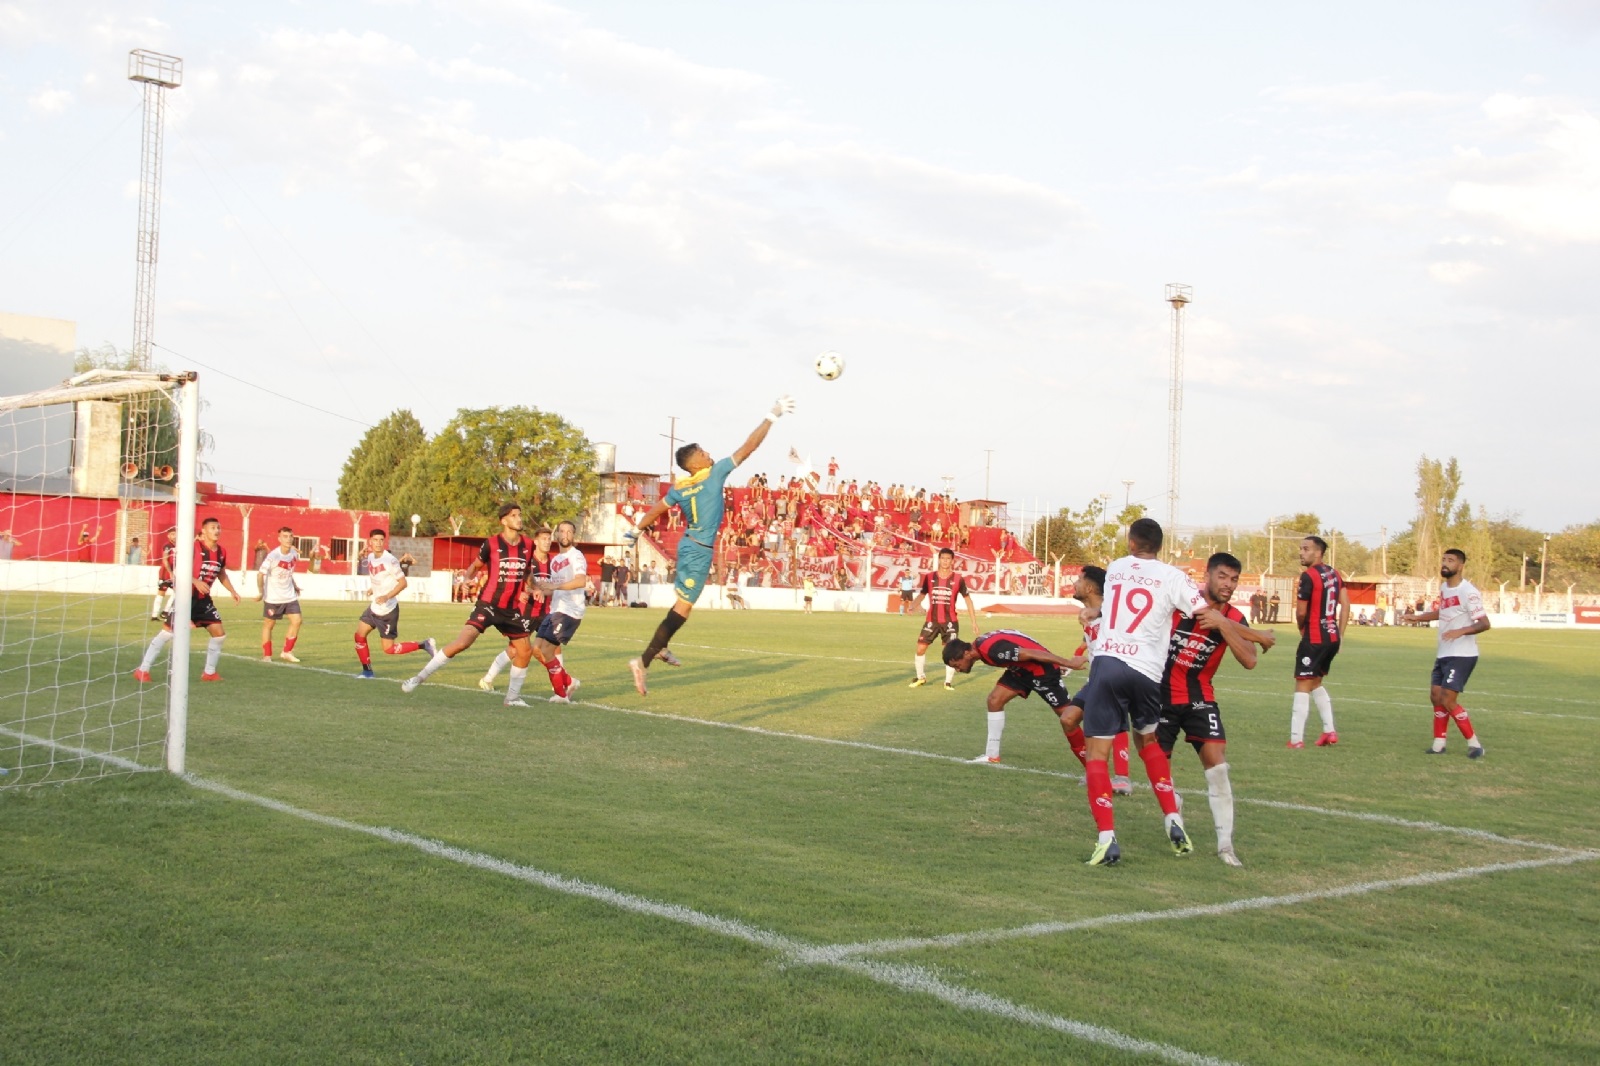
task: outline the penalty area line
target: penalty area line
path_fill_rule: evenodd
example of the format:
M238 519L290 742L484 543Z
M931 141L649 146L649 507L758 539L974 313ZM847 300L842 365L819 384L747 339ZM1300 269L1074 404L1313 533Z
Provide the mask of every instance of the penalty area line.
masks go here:
M925 937L872 941L821 948L815 961L835 963L842 959L916 950L957 947L1036 937L1126 924L1220 916L1255 910L1265 910L1407 888L1434 885L1505 872L1544 868L1600 860L1600 851L1567 851L1552 857L1482 865L1384 880L1354 883L1326 889L1284 895L1253 897L1224 903L1104 915L1070 922L1044 922L1018 927Z
M1141 1039L1122 1032L1023 1006L993 995L953 984L925 968L842 956L836 959L825 957L827 949L759 927L678 904L657 901L591 882L526 866L389 827L372 826L316 812L187 773L182 779L192 786L235 801L248 803L324 827L366 835L478 870L509 877L548 890L597 902L623 911L666 920L769 950L781 956L787 964L824 965L900 990L931 996L957 1008L1053 1031L1087 1042L1188 1066L1232 1066L1228 1062L1171 1045Z

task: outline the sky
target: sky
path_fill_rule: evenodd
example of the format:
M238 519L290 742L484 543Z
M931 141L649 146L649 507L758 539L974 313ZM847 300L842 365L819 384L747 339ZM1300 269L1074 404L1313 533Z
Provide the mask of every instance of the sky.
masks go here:
M1338 5L871 2L692 0L547 4L505 0L336 0L281 4L0 0L0 311L76 321L80 346L132 346L142 93L126 72L135 47L182 57L183 86L168 93L154 335L159 363L200 372L212 476L231 492L303 494L331 506L341 466L371 424L406 407L434 433L460 408L521 403L556 412L617 452L619 469L665 471L671 432L729 454L785 391L800 404L744 469L786 475L788 449L852 476L1008 501L1018 513L1131 498L1165 519L1173 314L1164 287L1187 284L1179 525L1263 525L1299 511L1370 544L1410 523L1418 457L1458 457L1467 500L1549 531L1600 517L1593 474L1600 293L1600 2L1573 0ZM823 383L810 368L821 350L843 353L845 375Z

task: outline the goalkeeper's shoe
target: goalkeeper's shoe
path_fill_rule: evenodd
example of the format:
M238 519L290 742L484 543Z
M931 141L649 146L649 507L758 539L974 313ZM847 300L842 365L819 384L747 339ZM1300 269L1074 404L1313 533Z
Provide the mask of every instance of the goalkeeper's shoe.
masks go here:
M401 683L401 691L404 693L410 693L416 690L423 681L419 676L414 676L407 679Z
M302 661L291 652L286 650L279 653L279 657L283 660L291 663L298 664Z
M478 680L477 685L482 691L491 692L494 690L494 679L490 677L486 676Z
M200 681L205 682L220 682L224 679L217 673L213 672L207 673L203 672L200 677Z
M1181 822L1174 815L1168 826L1168 837L1174 851L1175 855L1182 856L1192 853L1193 845Z
M1086 862L1085 865L1106 866L1115 865L1120 859L1120 847L1114 837L1103 842L1098 842L1090 857Z
M1112 782L1112 792L1116 795L1128 796L1132 794L1133 789L1131 781L1127 776L1118 775L1113 777Z
M143 683L147 683L152 681L152 677L149 671L141 668L134 670L132 677L137 681Z
M927 680L925 676L917 676L911 681L908 687L913 688L921 687L927 684Z
M628 664L631 671L636 689L640 695L647 695L648 689L646 679L646 670L642 662L639 658L630 659Z
M681 667L683 662L668 649L664 647L657 652L656 660L672 667Z
M375 679L376 675L370 667L365 667L355 676L359 679Z

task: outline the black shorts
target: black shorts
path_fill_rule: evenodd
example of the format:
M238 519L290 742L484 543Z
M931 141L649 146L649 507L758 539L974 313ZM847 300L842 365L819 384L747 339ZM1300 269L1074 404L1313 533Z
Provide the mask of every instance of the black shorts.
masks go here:
M920 644L929 645L937 638L941 640L941 644L947 644L959 636L959 624L956 620L940 624L928 619L924 624L920 631L918 640Z
M359 620L378 632L381 639L388 640L395 640L398 636L399 605L387 614L380 616L374 613L370 607L361 615Z
M1085 689L1083 730L1088 737L1109 737L1131 728L1138 733L1150 733L1157 725L1161 716L1162 702L1159 682L1142 674L1125 662L1107 655L1095 658L1092 681Z
M1059 668L1047 666L1041 674L1037 675L1016 667L1009 668L1001 675L996 684L1019 694L1025 699L1031 691L1038 693L1047 705L1059 713L1068 706L1069 696Z
M534 628L534 620L514 608L501 608L480 602L476 603L473 611L465 624L483 634L491 625L504 635L512 639L529 637Z
M164 592L174 588L174 582L170 580L158 580L158 592Z
M914 601L914 592L910 590L901 590L900 594L902 602L910 603Z
M1478 661L1478 656L1450 656L1436 659L1432 670L1431 684L1459 694L1464 691L1468 680Z
M196 597L191 598L190 622L193 628L205 628L222 622L213 597ZM165 614L166 625L170 628L174 622L175 609Z
M581 624L582 619L558 613L551 613L545 617L538 627L537 634L538 638L554 645L561 646L569 642Z
M298 600L281 603L263 602L263 618L276 620L287 615L298 615L302 613Z
M1198 701L1189 704L1167 705L1163 708L1157 730L1157 740L1164 752L1170 755L1180 734L1198 751L1205 742L1225 742L1225 732L1220 716L1220 710L1216 702Z
M1327 676L1330 670L1332 661L1339 652L1340 641L1313 644L1303 638L1298 645L1294 667L1294 675L1295 679L1319 678Z

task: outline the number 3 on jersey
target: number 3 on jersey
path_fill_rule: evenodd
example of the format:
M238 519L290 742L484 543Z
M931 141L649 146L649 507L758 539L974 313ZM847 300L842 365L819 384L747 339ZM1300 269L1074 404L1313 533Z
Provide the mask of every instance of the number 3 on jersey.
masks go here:
M1133 633L1153 608L1154 598L1149 590L1137 586L1125 592L1121 582L1111 585L1110 609L1107 619L1108 627L1114 631L1120 629L1127 633ZM1126 624L1119 626L1119 615L1123 618Z

